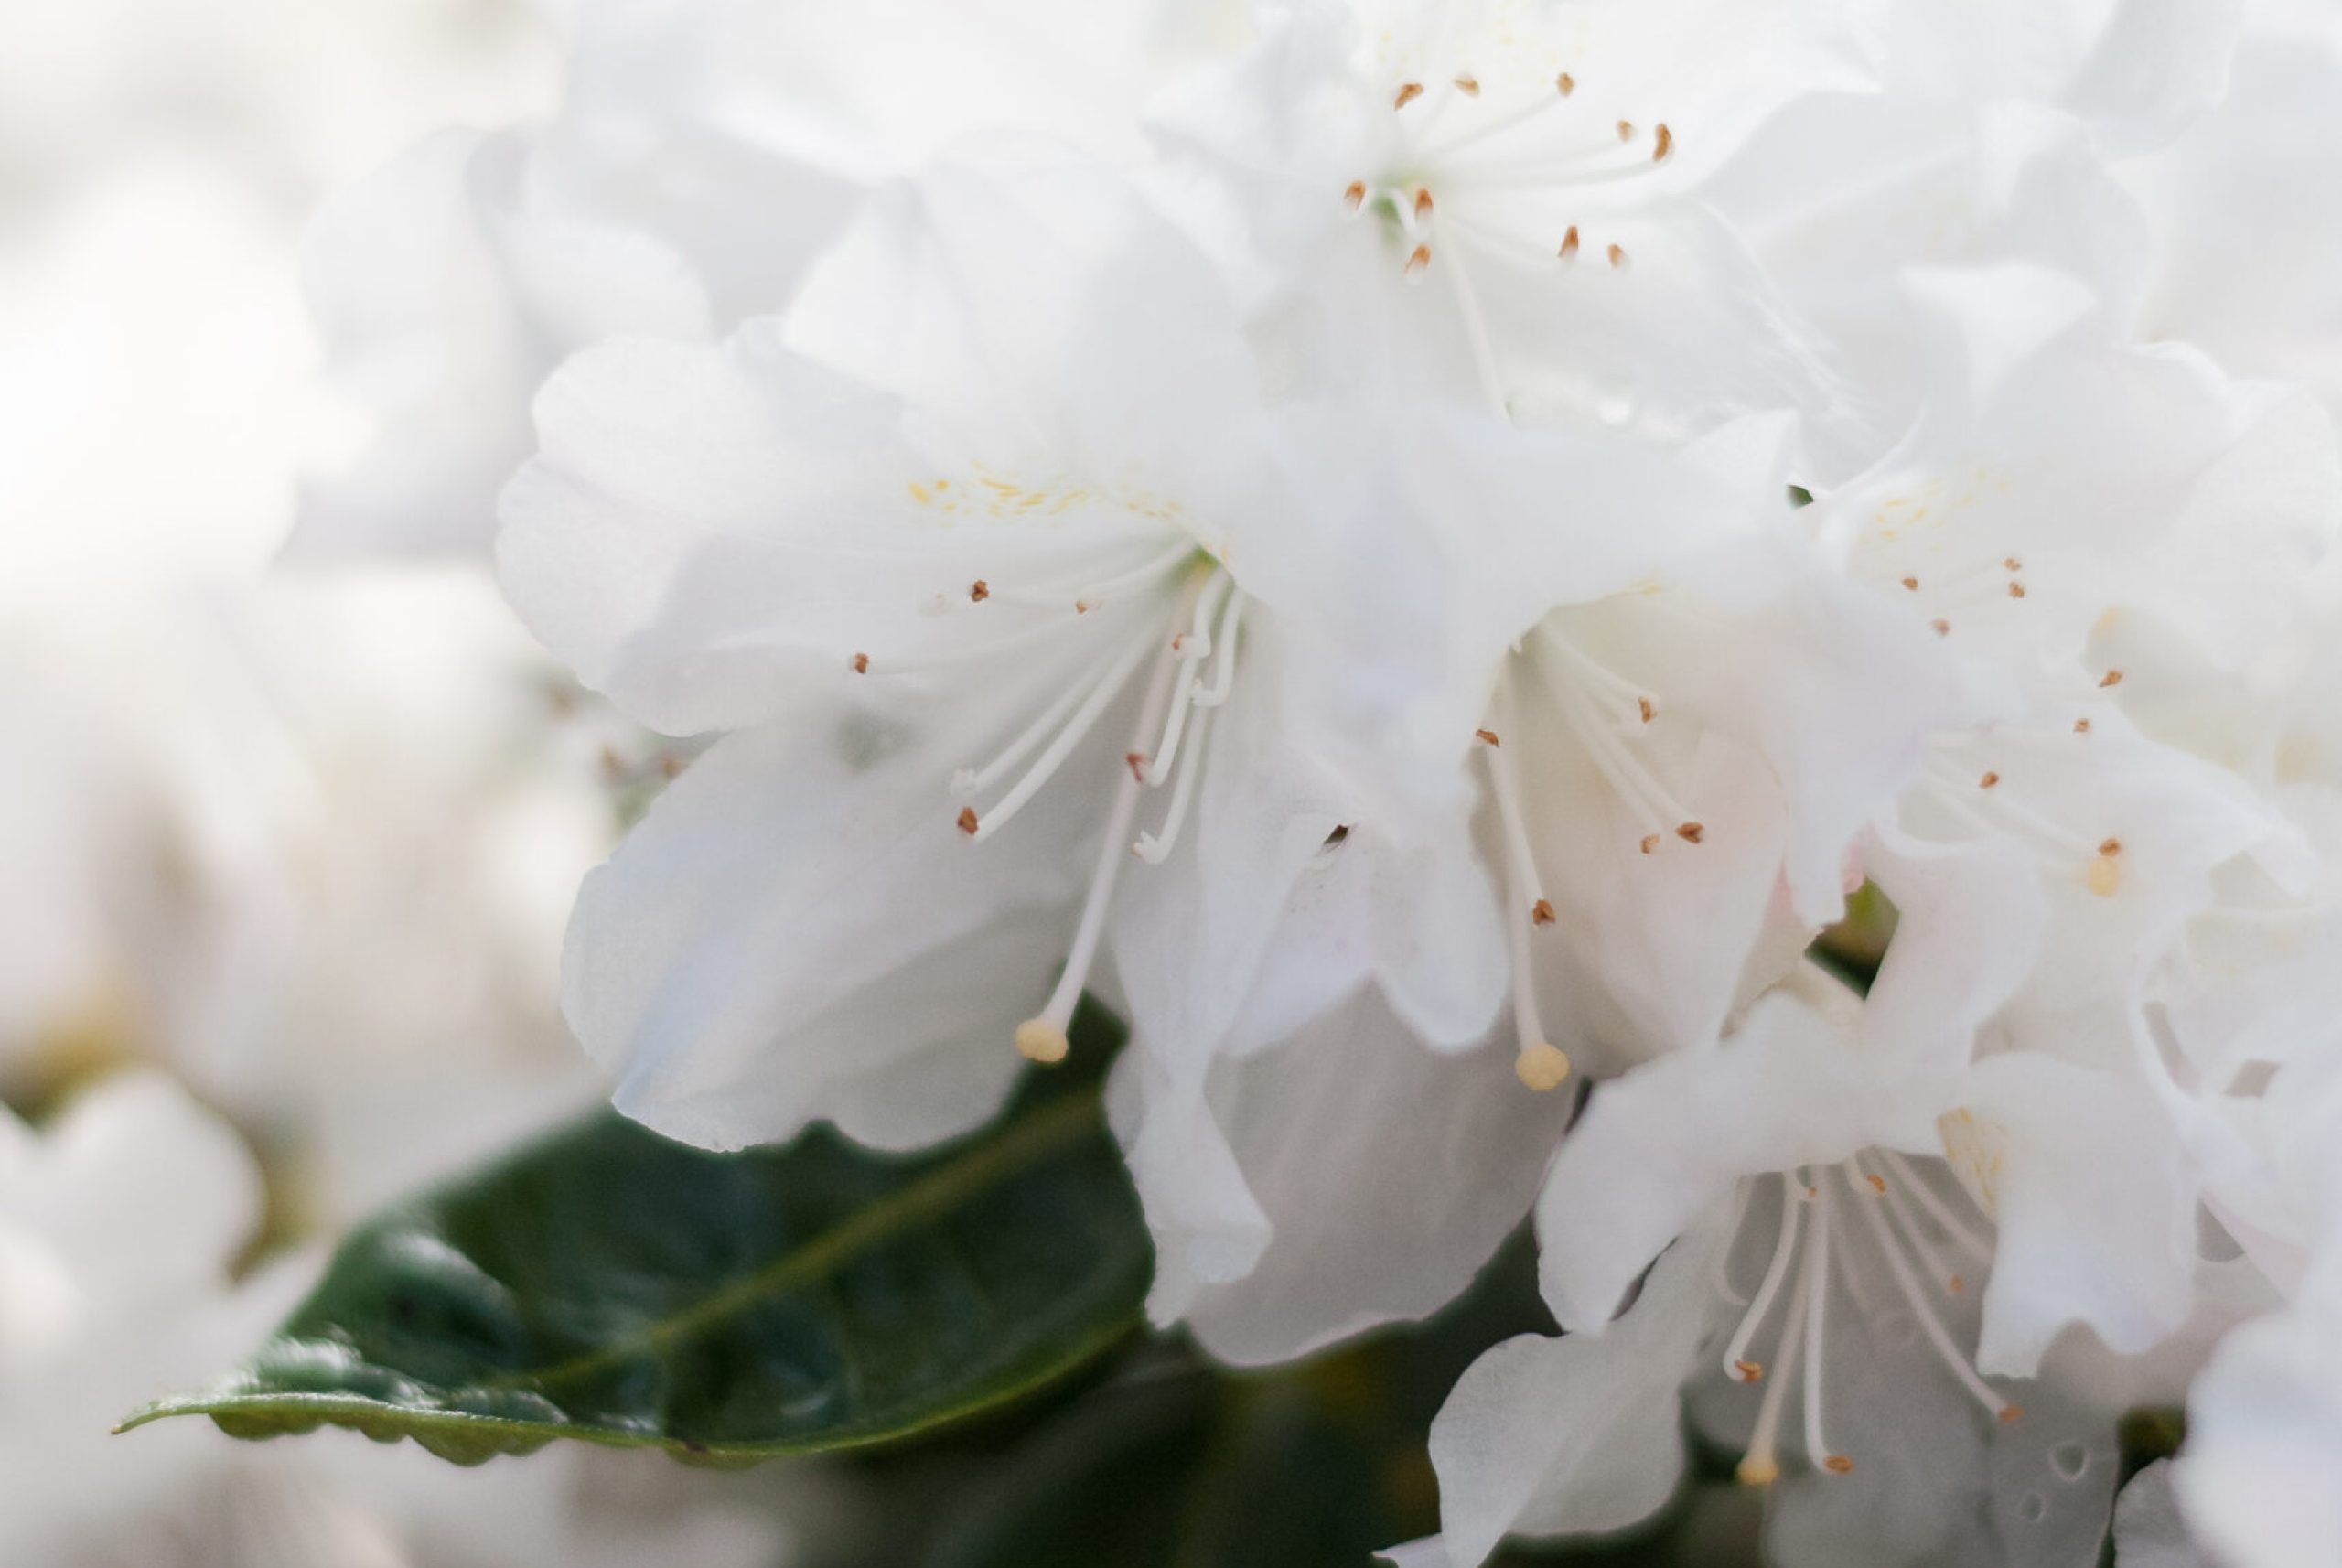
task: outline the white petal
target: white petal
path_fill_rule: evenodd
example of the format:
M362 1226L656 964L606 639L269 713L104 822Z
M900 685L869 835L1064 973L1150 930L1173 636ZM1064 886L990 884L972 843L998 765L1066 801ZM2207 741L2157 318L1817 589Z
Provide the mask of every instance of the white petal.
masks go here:
M1720 1212L1660 1257L1633 1307L1603 1335L1520 1336L1492 1348L1467 1369L1432 1425L1430 1447L1441 1485L1443 1537L1451 1563L1476 1568L1507 1534L1575 1535L1622 1530L1656 1511L1674 1491L1685 1451L1677 1390L1710 1318L1717 1248L1725 1238Z
M1999 1233L1977 1363L1987 1374L2032 1375L2055 1335L2068 1321L2086 1322L2117 1352L2143 1352L2176 1329L2188 1316L2195 1267L2195 1188L2183 1169L2183 1155L2154 1096L2134 1079L2027 1054L1999 1056L1978 1065L1966 1102L1999 1153L1992 1176Z
M887 1145L917 1143L977 1123L993 1110L1014 1075L1014 1027L1037 1010L1064 953L1084 865L1078 852L1098 831L1089 808L1108 799L1112 757L1059 778L1048 799L980 844L956 830L945 782L983 734L964 716L928 728L816 707L789 722L729 736L693 764L581 893L564 960L564 1011L586 1050L618 1079L616 1103L656 1130L708 1147L731 1147L785 1137L812 1117L839 1116L856 1134Z
M1515 1078L1509 1050L1490 1047L1451 1058L1426 1050L1374 995L1362 995L1273 1047L1215 1068L1208 1101L1270 1227L1268 1246L1244 1278L1200 1289L1184 1314L1203 1347L1220 1359L1249 1365L1288 1360L1380 1323L1423 1317L1456 1295L1527 1210L1550 1151L1568 1116L1567 1096L1530 1092Z

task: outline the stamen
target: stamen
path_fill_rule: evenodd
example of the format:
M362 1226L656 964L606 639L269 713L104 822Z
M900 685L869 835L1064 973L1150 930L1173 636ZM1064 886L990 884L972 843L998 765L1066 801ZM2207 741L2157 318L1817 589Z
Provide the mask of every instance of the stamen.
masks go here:
M1152 639L1133 638L1110 668L1106 676L1094 685L1063 727L1017 783L980 819L972 810L963 810L959 819L962 830L979 839L989 837L1026 804L1083 740L1142 660Z
M1432 216L1434 204L1430 190L1420 188L1413 194L1413 213L1418 222L1425 221Z
M1477 376L1492 412L1500 419L1509 418L1509 410L1490 338L1467 266L1457 264L1444 269L1453 288L1473 356ZM1427 195L1418 211L1420 216L1429 211ZM1418 247L1418 254L1429 255L1427 247Z
M1486 753L1493 796L1498 809L1505 844L1508 879L1516 900L1515 907L1529 908L1532 924L1547 923L1535 918L1541 908L1550 913L1552 907L1544 893L1526 825L1513 766L1492 739ZM1499 692L1498 702L1505 702L1505 693Z
M1213 708L1224 704L1232 690L1236 661L1238 632L1246 596L1241 590L1231 588L1219 625L1212 639L1214 676L1212 685L1208 689L1191 691L1188 700L1191 705L1200 708Z
M1747 1451L1736 1469L1736 1478L1742 1485L1768 1486L1778 1478L1778 1437L1787 1391L1797 1369L1802 1337L1801 1332L1811 1290L1811 1271L1801 1268L1786 1313L1782 1332L1778 1342L1771 1376L1767 1384Z
M1653 163L1663 162L1671 156L1673 146L1672 134L1667 124L1661 123L1655 127L1655 145L1652 156Z
M1996 771L1988 769L1979 778L1978 789L1989 789L1996 786L2000 781L2000 776Z
M1477 79L1467 73L1455 78L1453 85L1466 97L1477 98L1480 93L1480 85Z
M1494 746L1500 745L1500 739L1495 731L1486 728L1481 728L1475 731L1476 737L1489 746Z
M1353 181L1345 190L1344 199L1347 209L1352 215L1361 211L1367 197L1367 188L1363 181Z
M854 672L860 674L868 672L870 661L869 656L863 652L855 652L851 658L850 666Z
M2087 717L2077 718L2073 726L2073 733L2085 735L2090 733L2091 724L2090 719Z
M968 596L972 603L983 603L992 596L987 581L980 578L972 584Z
M1898 1187L1890 1185L1874 1174L1865 1177L1885 1201L1896 1232L1912 1249L1929 1275L1943 1283L1950 1294L1961 1294L1965 1283L1957 1271L1950 1267L1926 1235Z
M1945 1365L1986 1410L2004 1421L2014 1418L2006 1412L2015 1409L1986 1384L1965 1356L1960 1353L1914 1274L1910 1264L1889 1229L1880 1206L1857 1204L1877 1240L1892 1273L1928 1340Z
M1531 920L1509 919L1506 922L1511 963L1511 990L1518 1046L1515 1074L1531 1091L1548 1091L1566 1081L1572 1068L1567 1055L1545 1038L1537 1002L1529 932L1542 910L1550 917L1551 906L1543 894L1520 807L1517 782L1509 755L1492 741L1484 751L1506 843L1506 883L1514 908L1528 907ZM1509 709L1509 680L1500 682L1494 702Z
M1223 570L1214 570L1196 600L1191 627L1172 639L1172 651L1187 669L1175 697L1165 730L1144 771L1144 783L1160 785L1177 757L1188 712L1195 706L1194 698L1201 684L1193 667L1213 652L1213 644L1208 630L1209 619L1233 587L1232 578Z
M1907 590L1915 592L1918 590L1921 585L1919 579L1915 575L1907 575L1900 579L1901 585Z
M1211 714L1208 709L1196 719L1193 736L1180 763L1162 827L1153 833L1142 833L1133 846L1133 852L1150 865L1161 865L1176 843L1187 815L1209 733Z
M1578 227L1574 224L1568 226L1558 252L1559 258L1565 262L1574 261L1580 247L1580 240Z
M1018 1027L1015 1039L1019 1052L1037 1061L1062 1060L1065 1051L1065 1033L1080 997L1098 949L1112 892L1126 857L1122 849L1129 835L1142 786L1133 776L1119 779L1100 855L1088 889L1076 935L1058 983L1040 1013ZM1159 651L1147 686L1134 736L1143 738L1160 726L1177 669L1176 656L1166 646Z
M1193 543L1185 541L1134 568L1108 578L1093 580L1069 591L1061 585L1033 588L988 587L989 597L1004 604L1021 604L1050 608L1060 607L1070 596L1076 613L1084 615L1120 596L1124 591L1145 587L1179 569L1192 565L1200 553ZM1045 629L1045 635L1056 635L1053 628Z
M1616 129L1618 139L1621 143L1630 142L1634 136L1635 129L1631 122L1623 119L1617 122Z
M1613 269L1620 269L1627 265L1628 258L1622 246L1615 242L1608 245L1606 253L1609 263Z
M1573 76L1566 70L1557 76L1555 82L1556 89L1561 97L1567 98L1574 92L1575 83Z
M1428 243L1420 243L1411 252L1403 267L1403 275L1411 281L1418 280L1430 264L1432 252Z
M1408 82L1402 85L1395 95L1393 105L1394 110L1402 110L1423 94L1424 89L1421 83Z
M1095 692L1097 682L1112 679L1115 671L1111 665L1090 682L1077 682L1069 686L992 761L979 769L961 769L952 776L950 791L957 796L973 794L990 787L1036 748L1044 739L1059 729L1080 703Z
M2121 683L2124 677L2124 672L2119 669L2111 669L2106 671L2098 683L2100 689L2111 688Z
M1967 1226L1936 1194L1931 1185L1898 1153L1892 1150L1880 1150L1879 1156L1899 1183L1899 1189L1910 1193L1938 1226L1971 1254L1981 1259L1990 1257L1992 1249L1988 1241Z
M1746 1382L1759 1382L1764 1375L1763 1364L1746 1359L1746 1351L1786 1277L1795 1251L1801 1219L1802 1204L1797 1197L1789 1176L1780 1176L1782 1210L1775 1248L1756 1293L1723 1354L1725 1373Z
M1853 1460L1832 1450L1824 1435L1822 1413L1822 1345L1829 1276L1829 1254L1834 1198L1832 1190L1823 1188L1811 1240L1806 1250L1803 1274L1810 1289L1811 1299L1804 1323L1804 1366L1803 1396L1804 1436L1809 1459L1833 1474L1849 1474L1853 1467Z

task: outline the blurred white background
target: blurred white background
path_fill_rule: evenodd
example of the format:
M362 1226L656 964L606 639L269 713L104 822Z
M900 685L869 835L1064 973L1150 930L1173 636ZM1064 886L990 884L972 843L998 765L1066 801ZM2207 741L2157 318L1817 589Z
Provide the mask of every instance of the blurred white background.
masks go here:
M301 472L354 439L313 385L318 354L300 294L299 240L317 200L442 124L508 124L550 108L560 60L557 16L517 0L0 0L0 1558L13 1566L341 1568L675 1561L745 1568L783 1562L804 1484L692 1477L654 1457L564 1453L466 1472L341 1434L251 1447L189 1423L107 1437L131 1404L213 1375L247 1350L312 1279L328 1239L366 1209L596 1097L553 1005L560 930L577 876L602 854L659 754L566 689L517 628L478 564L276 568Z

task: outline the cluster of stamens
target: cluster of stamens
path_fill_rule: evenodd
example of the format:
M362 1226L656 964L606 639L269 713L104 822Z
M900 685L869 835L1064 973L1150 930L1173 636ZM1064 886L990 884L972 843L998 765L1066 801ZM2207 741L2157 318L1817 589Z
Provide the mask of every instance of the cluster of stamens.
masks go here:
M1830 1444L1825 1431L1825 1341L1830 1285L1834 1277L1860 1312L1877 1310L1842 1244L1832 1249L1837 1204L1847 1201L1860 1211L1896 1291L1939 1361L1992 1417L2005 1423L2020 1418L2022 1410L1986 1384L1941 1319L1923 1274L1948 1298L1965 1294L1967 1278L1929 1236L1921 1213L1941 1232L1945 1245L1981 1263L1990 1258L1991 1247L1899 1154L1875 1150L1825 1171L1784 1173L1779 1178L1781 1212L1776 1241L1764 1273L1721 1354L1724 1372L1743 1384L1766 1384L1749 1445L1736 1473L1743 1484L1765 1486L1779 1478L1778 1440L1791 1382L1800 1381L1804 1448L1810 1461L1828 1475L1851 1474L1856 1461ZM1787 1284L1789 1290L1769 1363L1751 1359L1751 1349Z
M1538 656L1559 717L1579 738L1620 801L1642 822L1637 848L1643 856L1654 854L1671 838L1693 846L1705 842L1706 828L1678 802L1652 768L1636 756L1633 744L1660 714L1656 700L1583 651L1549 622L1534 631L1522 651ZM1571 1069L1567 1055L1545 1039L1536 993L1530 933L1556 920L1530 838L1518 771L1497 727L1476 730L1486 762L1502 839L1508 905L1515 913L1509 916L1513 982L1512 1007L1518 1038L1516 1074L1531 1090L1549 1090L1565 1081ZM1517 725L1511 675L1500 681L1491 706L1496 724Z
M1456 102L1477 100L1482 87L1469 71L1456 75L1442 91L1413 80L1398 86L1391 109L1406 120L1413 142L1395 163L1416 176L1354 179L1342 194L1351 214L1383 209L1396 220L1406 247L1402 274L1418 282L1432 271L1435 255L1453 250L1459 264L1441 267L1456 292L1487 391L1499 409L1505 401L1466 259L1476 251L1521 261L1538 246L1488 219L1486 204L1467 199L1524 189L1580 188L1641 177L1675 156L1676 136L1664 122L1652 127L1645 152L1643 132L1633 121L1622 118L1559 157L1506 157L1492 145L1541 121L1568 102L1577 89L1576 80L1566 70L1525 105L1470 130L1441 139L1433 134L1442 114ZM1543 240L1561 264L1574 264L1583 247L1579 224L1570 223L1559 237ZM1611 241L1601 247L1610 269L1624 270L1630 260L1625 246Z
M1134 570L1068 594L1051 590L1009 590L977 578L965 595L968 604L1070 605L1078 616L1124 596L1159 592L1184 573L1166 621L1146 618L1143 633L1127 638L1112 656L1068 687L989 762L954 774L951 792L971 797L1016 777L987 807L960 806L955 825L972 841L987 840L1012 821L1075 754L1153 653L1138 720L1110 811L1105 847L1092 874L1065 969L1043 1010L1016 1029L1015 1046L1027 1058L1045 1063L1062 1061L1069 1048L1066 1031L1097 952L1125 851L1150 864L1161 864L1176 844L1192 805L1214 714L1232 693L1245 596L1226 570L1185 543ZM1139 797L1167 783L1171 792L1161 822L1131 839ZM867 655L855 654L851 668L865 674L873 667Z

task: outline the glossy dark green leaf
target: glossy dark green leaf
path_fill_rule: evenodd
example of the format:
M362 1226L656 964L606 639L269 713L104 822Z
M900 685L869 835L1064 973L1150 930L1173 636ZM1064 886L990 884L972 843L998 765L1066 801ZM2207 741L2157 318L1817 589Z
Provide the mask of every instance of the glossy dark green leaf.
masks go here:
M1137 1326L1152 1265L1147 1232L1099 1103L1111 1026L1086 1014L1066 1067L1033 1074L1004 1117L979 1136L912 1157L881 1157L821 1128L779 1148L717 1156L667 1142L610 1113L598 1114L497 1166L380 1216L345 1242L322 1283L247 1366L208 1391L160 1401L124 1424L201 1413L235 1436L266 1437L338 1423L385 1439L409 1436L448 1459L469 1463L561 1438L665 1449L693 1462L723 1464L886 1443L998 1406L1075 1369Z

